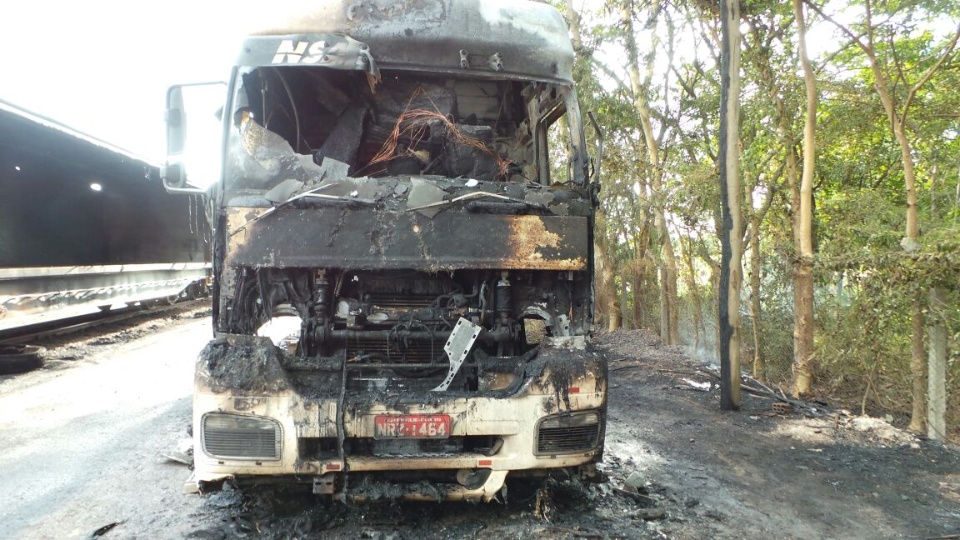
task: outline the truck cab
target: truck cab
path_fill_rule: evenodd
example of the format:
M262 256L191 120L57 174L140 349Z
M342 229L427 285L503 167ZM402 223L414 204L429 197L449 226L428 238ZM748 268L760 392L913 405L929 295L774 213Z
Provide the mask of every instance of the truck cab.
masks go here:
M508 476L590 475L602 455L606 409L607 363L590 345L593 317L593 232L596 195L572 73L574 55L563 18L551 6L526 1L430 0L403 3L368 1L328 2L277 16L245 40L230 78L220 117L216 183L206 192L214 234L213 339L197 358L194 404L195 472L188 486L201 490L223 482L308 482L315 493L360 500L394 497L435 500L497 498ZM170 190L190 191L193 171L180 148L187 116L179 86L168 95L168 141L173 141L165 173Z

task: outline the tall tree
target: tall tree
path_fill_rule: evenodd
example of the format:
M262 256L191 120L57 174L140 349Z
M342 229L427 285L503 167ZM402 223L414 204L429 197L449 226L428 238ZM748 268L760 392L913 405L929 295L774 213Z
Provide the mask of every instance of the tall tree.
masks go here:
M723 49L721 75L720 177L722 216L721 242L722 250L719 309L721 380L721 410L738 410L740 406L740 357L739 326L740 290L742 279L741 255L742 245L741 205L738 136L739 131L740 47L740 13L738 0L721 0L721 17Z
M654 223L661 247L660 288L661 337L667 344L679 344L679 307L677 287L677 264L669 230L666 225L664 206L666 201L663 186L664 171L662 161L660 141L654 132L648 95L653 74L653 61L659 42L656 32L650 32L649 49L644 62L644 76L640 71L640 60L634 22L635 14L633 0L628 0L621 7L622 22L625 31L624 42L627 50L629 79L635 108L643 135L647 159L649 184L654 198L653 207L655 219ZM654 17L663 9L658 0L653 0L649 6L650 18Z
M919 225L916 168L913 146L907 131L909 113L918 93L941 69L953 56L960 34L960 23L940 50L935 51L915 81L907 80L914 70L900 61L892 35L888 41L894 49L882 59L877 50L886 44L877 37L883 26L874 22L874 5L872 0L864 0L864 13L861 32L857 33L829 16L808 0L809 5L846 35L863 53L874 78L874 85L888 120L892 133L900 148L902 169L907 204L905 234L901 244L905 252L912 253L919 249L920 229ZM923 293L915 290L912 302L912 341L910 366L913 384L911 420L908 429L919 432L924 432L926 407L926 359L924 349ZM892 12L886 13L889 21L899 15L910 18L911 14L901 12L914 9L912 4L889 3ZM901 87L907 90L898 94ZM889 61L894 65L885 65Z
M803 147L803 165L799 196L800 200L797 233L799 237L799 259L796 265L795 290L794 364L793 393L799 396L811 393L812 369L811 365L814 355L814 292L813 269L814 258L813 243L813 182L816 160L815 138L817 105L817 92L815 76L808 57L806 39L807 28L803 10L803 0L793 0L794 14L798 29L797 37L800 62L803 68L806 96Z
M748 56L756 82L761 91L753 102L765 101L754 106L763 111L754 123L758 126L769 126L770 133L756 139L761 147L769 148L779 160L776 173L770 180L786 177L788 203L776 211L788 216L793 250L784 249L782 254L790 263L793 298L794 342L794 359L803 359L802 365L807 366L812 350L813 317L812 312L812 242L809 241L812 230L809 208L813 205L801 205L801 162L796 149L801 137L796 133L795 120L801 105L795 99L798 82L794 76L797 57L795 44L791 33L795 28L796 14L792 7L776 5L765 11L750 12L746 18L749 28ZM769 198L759 212L751 212L750 221L751 259L751 311L754 324L755 360L755 375L764 376L763 359L760 355L763 338L760 334L758 326L761 308L759 264L760 250L759 244L761 220L772 202ZM765 185L768 197L778 188L772 183ZM808 116L815 112L815 101L812 108L808 106ZM809 165L805 170L812 175L814 168ZM803 258L804 247L810 256ZM809 176L807 186L813 184ZM812 150L812 144L805 145Z

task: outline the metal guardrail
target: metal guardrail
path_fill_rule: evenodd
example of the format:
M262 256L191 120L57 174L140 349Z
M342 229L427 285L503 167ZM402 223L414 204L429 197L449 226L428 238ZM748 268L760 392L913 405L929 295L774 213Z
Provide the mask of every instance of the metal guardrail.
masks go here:
M142 306L132 306L110 311L99 311L92 313L0 330L0 345L8 345L27 344L43 339L76 333L85 330L137 317L160 317L172 311L182 310L184 305L153 306L148 310L144 310ZM209 300L198 300L194 302L199 306L209 305Z
M177 296L194 283L207 279L210 272L209 263L165 263L159 264L115 265L30 268L0 268L0 330L67 317L118 304L130 304L160 298Z

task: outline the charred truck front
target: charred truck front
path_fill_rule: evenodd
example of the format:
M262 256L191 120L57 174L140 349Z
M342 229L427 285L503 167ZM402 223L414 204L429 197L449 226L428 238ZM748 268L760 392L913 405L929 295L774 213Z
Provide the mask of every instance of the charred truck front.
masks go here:
M589 475L602 454L606 416L607 364L589 345L593 305L593 232L596 191L572 78L573 52L563 19L552 7L533 2L474 0L374 1L326 3L248 37L231 76L219 122L218 169L208 190L208 213L215 229L214 338L198 357L194 403L195 473L190 485L201 489L222 482L310 482L315 492L357 499L388 497L491 500L503 490L507 476ZM185 147L185 98L192 86L169 90L167 186L172 191L197 192L199 172Z

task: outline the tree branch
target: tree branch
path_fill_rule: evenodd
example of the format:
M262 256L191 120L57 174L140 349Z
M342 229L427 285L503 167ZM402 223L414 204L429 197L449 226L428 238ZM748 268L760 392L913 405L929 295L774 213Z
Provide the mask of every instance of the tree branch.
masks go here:
M910 106L920 88L928 82L952 54L960 38L960 23L957 27L952 38L943 53L937 61L935 65L930 67L921 77L919 81L911 87L903 107L903 111L901 115L901 122L905 122L907 113Z
M804 0L804 4L808 6L824 19L834 25L838 29L849 37L852 43L856 44L859 47L865 52L868 50L866 45L861 40L861 39L845 26L841 24L827 14L818 6L811 1L813 0ZM869 2L868 4L868 11L869 9Z

